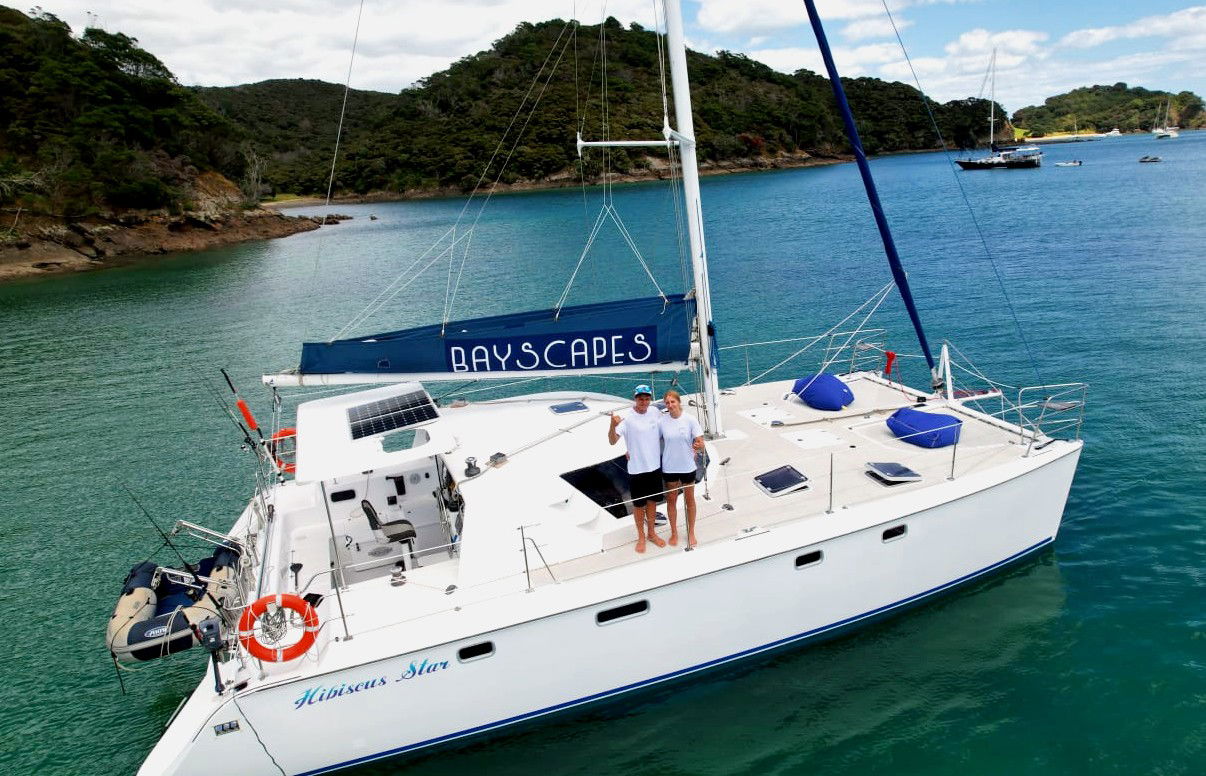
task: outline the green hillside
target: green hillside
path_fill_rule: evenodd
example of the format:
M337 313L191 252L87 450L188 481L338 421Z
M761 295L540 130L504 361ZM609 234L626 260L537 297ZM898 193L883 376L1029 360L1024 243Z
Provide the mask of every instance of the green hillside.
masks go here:
M47 12L31 17L0 5L0 203L18 201L35 211L73 216L114 208L177 208L186 204L188 183L199 173L214 170L237 179L243 168L240 146L241 131L200 102L190 91L180 86L162 63L127 36L90 28L76 39L67 25Z
M467 57L394 96L352 91L335 188L343 192L408 191L439 188L470 189L476 182L546 58L560 65L539 80L540 107L527 123L501 179L506 182L580 176L574 134L580 125L587 140L601 137L600 27L574 28L557 20L521 25L487 51ZM803 152L830 157L849 152L826 79L806 70L788 76L739 54L702 55L691 51L689 56L700 158L707 162L739 161ZM263 180L278 192L324 193L343 88L313 81L270 81L249 86L197 90L206 103L248 130L260 154L269 159ZM611 18L605 24L607 55L607 110L613 139L660 138L662 115L656 35L635 25L627 29ZM938 145L918 92L907 85L866 78L845 81L869 153L930 149ZM962 147L986 143L988 102L965 99L934 107L947 142ZM643 153L614 152L614 168L622 172L651 164ZM598 178L600 153L586 155L584 174L589 181Z
M239 183L250 201L262 193L325 194L344 93L342 86L311 80L275 80L234 87L183 87L157 58L125 35L87 28L79 38L60 19L35 9L33 17L0 5L0 204L69 217L130 208L187 208L199 173L215 172ZM600 179L602 153L577 157L575 135L579 129L587 140L602 138L604 112L613 139L660 138L662 109L657 37L650 31L609 19L600 26L577 27L560 20L521 25L491 46L396 94L353 90L349 95L335 183L336 193L415 193L472 189L493 157L484 179L509 183ZM688 52L701 163L750 169L812 157L838 157L850 152L825 78L806 70L784 75L741 54L721 52L715 56ZM1013 123L1036 133L1089 128L1148 129L1167 94L1118 84L1079 89L1016 112ZM920 93L905 84L861 77L844 81L868 153L875 154L940 147ZM988 101L969 99L930 105L948 147L986 146ZM1171 121L1185 127L1206 126L1201 98L1185 91L1172 97ZM613 150L611 169L623 173L665 164L662 153Z
M1206 128L1206 114L1202 99L1194 93L1186 91L1175 94L1128 86L1122 82L1109 86L1098 85L1076 89L1068 93L1048 98L1042 106L1029 106L1016 111L1012 120L1015 126L1030 130L1034 135L1089 129L1104 133L1116 127L1124 132L1150 130L1157 122L1158 115L1162 123L1166 103L1171 98L1168 123L1185 128Z

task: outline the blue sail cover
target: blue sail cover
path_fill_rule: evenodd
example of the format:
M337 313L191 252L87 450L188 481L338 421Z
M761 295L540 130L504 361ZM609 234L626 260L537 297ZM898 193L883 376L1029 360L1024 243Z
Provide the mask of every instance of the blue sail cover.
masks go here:
M299 370L302 375L335 374L514 374L563 371L594 372L686 364L690 353L690 325L695 315L695 302L682 294L562 308L557 319L552 309L449 322L443 332L439 324L358 338L303 344Z

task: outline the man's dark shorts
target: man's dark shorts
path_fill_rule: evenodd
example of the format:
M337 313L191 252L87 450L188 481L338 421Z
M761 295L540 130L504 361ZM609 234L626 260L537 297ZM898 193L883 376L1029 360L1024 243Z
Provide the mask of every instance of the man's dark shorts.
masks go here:
M661 469L648 472L629 475L629 485L633 503L635 507L644 506L647 502L656 503L661 500L659 494L664 490Z

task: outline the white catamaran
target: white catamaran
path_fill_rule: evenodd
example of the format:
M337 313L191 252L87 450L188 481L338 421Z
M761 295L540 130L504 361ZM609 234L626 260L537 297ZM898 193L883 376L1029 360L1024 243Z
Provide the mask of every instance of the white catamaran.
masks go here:
M266 478L227 535L181 521L173 532L207 539L216 547L211 557L175 570L149 562L132 570L109 625L108 647L118 661L149 660L200 644L211 656L206 676L179 708L139 773L209 775L219 763L245 774L318 774L493 730L835 633L896 612L1029 557L1054 542L1079 458L1084 385L1043 386L1012 392L955 390L950 346L931 357L815 8L806 1L898 288L930 365L933 383L917 390L897 382L882 330L857 325L798 342L826 352L822 371L719 388L680 1L666 0L664 11L675 120L653 144L679 154L693 288L688 294L502 316L305 345L298 370L264 379L271 386L378 384L300 403L292 425L278 418L262 433L244 411ZM637 555L621 451L606 442L610 414L630 405L622 396L568 391L439 404L422 383L461 377L670 372L697 369L699 392L686 398L709 439L699 465L698 547L653 548ZM893 291L890 283L855 313L868 317ZM604 140L580 148L636 143Z

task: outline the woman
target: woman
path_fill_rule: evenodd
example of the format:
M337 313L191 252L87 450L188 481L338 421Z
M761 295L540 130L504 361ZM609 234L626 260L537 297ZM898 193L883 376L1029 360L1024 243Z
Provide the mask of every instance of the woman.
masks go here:
M696 471L695 454L705 449L702 429L696 418L683 412L680 393L669 389L665 394L663 400L667 413L661 417L660 431L664 444L662 452L662 469L666 494L668 520L671 531L668 541L672 545L678 544L677 518L678 491L682 491L687 513L686 522L688 547L694 547L698 544L695 532L696 508L694 490Z

